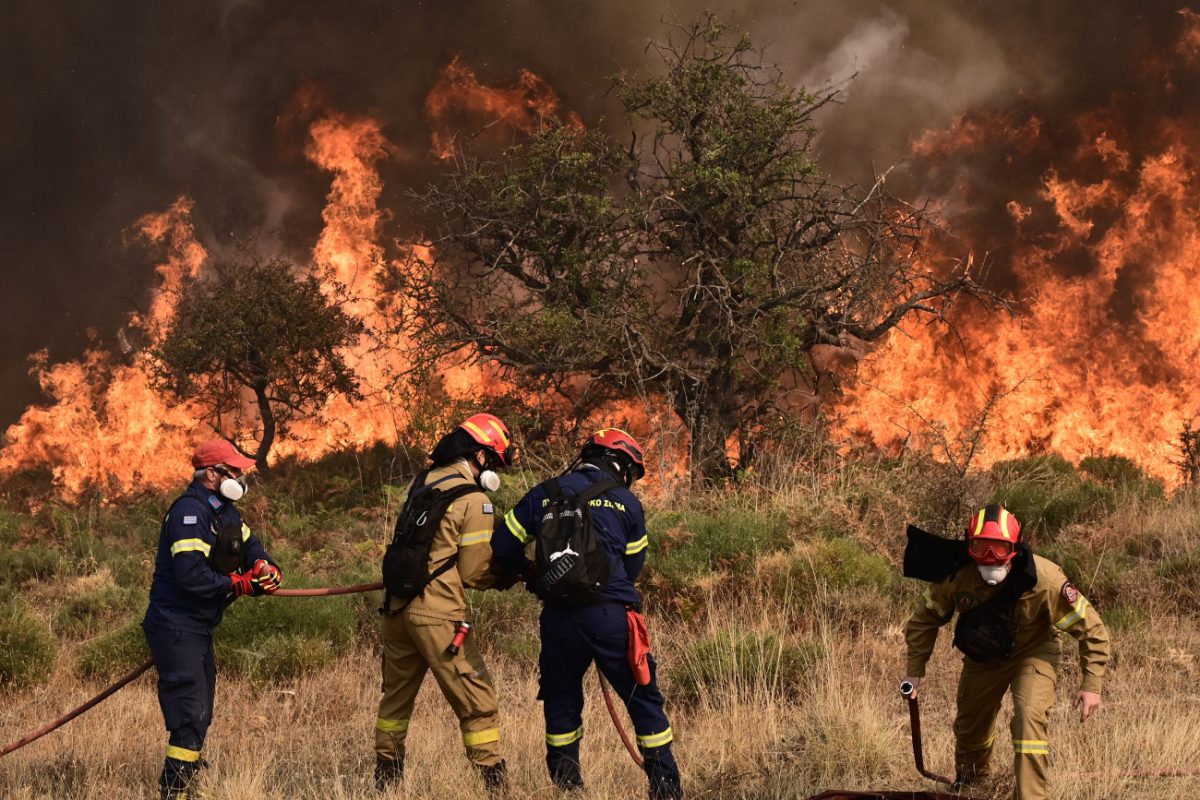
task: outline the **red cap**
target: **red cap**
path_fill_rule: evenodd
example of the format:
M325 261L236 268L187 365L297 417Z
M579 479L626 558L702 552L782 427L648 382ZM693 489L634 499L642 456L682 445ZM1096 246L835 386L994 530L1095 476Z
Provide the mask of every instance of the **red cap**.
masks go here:
M216 439L204 443L197 447L192 457L192 466L198 469L223 464L240 469L247 469L255 465L255 460L241 454L229 441L222 439Z

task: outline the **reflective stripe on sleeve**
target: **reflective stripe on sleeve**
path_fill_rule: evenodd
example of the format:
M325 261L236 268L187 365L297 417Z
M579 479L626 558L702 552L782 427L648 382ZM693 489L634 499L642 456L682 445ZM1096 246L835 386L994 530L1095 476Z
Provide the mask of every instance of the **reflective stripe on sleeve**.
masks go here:
M1087 605L1086 599L1081 595L1072 607L1072 611L1055 623L1055 627L1061 631L1065 631L1072 626L1084 618Z
M241 527L242 541L244 542L248 540L251 535L251 531L247 524L243 522Z
M1017 754L1032 755L1049 755L1049 742L1045 740L1018 740L1014 739L1013 742L1014 752Z
M496 742L500 741L500 732L498 728L493 728L475 732L463 732L462 738L464 746L469 747L479 746L485 744Z
M504 520L510 532L523 544L528 543L530 537L526 530L517 519L515 515L515 510L510 510L505 516Z
M166 757L174 760L192 763L197 762L201 755L199 751L171 745L166 748Z
M200 539L192 538L194 539L182 539L172 544L171 549L172 556L185 552L200 552L206 557L210 554L211 546Z
M490 542L494 531L490 528L486 530L465 533L460 536L458 542L459 546L463 547L476 544Z
M648 536L643 536L641 539L628 543L625 548L625 555L633 555L644 550L648 547Z
M545 736L546 743L550 746L559 747L567 746L575 742L580 741L583 737L583 728L582 726L574 731L562 734L552 734L547 732Z
M926 608L935 612L940 616L945 616L946 612L937 602L932 599L931 588L927 588L924 592L922 596L924 598Z
M638 746L643 749L651 749L667 745L673 741L673 734L672 730L669 726L666 730L660 733L643 736L638 734L637 739Z
M409 724L409 719L401 719L397 720L381 718L377 718L376 729L382 732L395 734L404 733L408 730Z

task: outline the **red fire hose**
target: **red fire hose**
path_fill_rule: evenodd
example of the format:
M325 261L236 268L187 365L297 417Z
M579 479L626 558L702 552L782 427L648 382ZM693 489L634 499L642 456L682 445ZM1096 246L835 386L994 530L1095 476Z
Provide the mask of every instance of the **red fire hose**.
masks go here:
M608 713L626 749L635 763L639 767L644 767L644 760L630 740L628 735L622 724L614 703L611 697L608 685L597 667L597 674Z
M59 728L86 712L132 682L152 667L155 660L150 656L97 695L65 715L0 749L0 758L25 746ZM293 597L310 597L340 595L367 592L384 588L381 582L348 586L307 589L281 589L275 592L274 596Z
M948 778L926 770L924 763L921 736L919 707L917 699L914 695L915 687L911 682L905 681L900 684L899 690L902 696L907 699L909 708L912 741L915 764L917 771L923 776L931 780L953 786L954 781Z

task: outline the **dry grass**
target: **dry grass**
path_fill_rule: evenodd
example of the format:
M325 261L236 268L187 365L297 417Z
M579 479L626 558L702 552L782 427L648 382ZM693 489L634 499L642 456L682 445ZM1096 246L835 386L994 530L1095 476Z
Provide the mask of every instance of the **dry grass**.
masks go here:
M827 654L808 672L804 686L786 693L764 682L706 696L690 707L671 707L679 757L692 798L802 798L829 788L921 789L924 783L912 770L905 707L893 690L902 665L902 635L898 619L884 619L871 635L846 637L829 617L790 623L815 629ZM214 763L204 774L204 794L209 800L247 800L270 796L306 798L371 798L372 728L378 689L378 658L366 650L352 653L322 672L262 691L241 680L221 681L215 720L204 755ZM1071 715L1068 698L1075 681L1070 657L1053 718L1055 798L1123 798L1148 789L1156 798L1200 795L1200 778L1136 780L1115 776L1085 777L1083 773L1182 768L1200 763L1200 634L1191 620L1173 619L1119 642L1120 662L1110 678L1103 713L1082 728ZM150 677L63 729L0 762L3 796L22 800L151 796L165 738ZM431 681L421 693L410 740L409 780L402 796L412 798L481 797L480 783L462 757L456 723ZM505 749L517 798L554 797L544 774L541 712L536 696L536 668L491 651L490 662L500 689ZM594 799L643 796L645 780L623 751L605 713L593 676L589 676L584 768ZM927 762L934 770L951 770L952 744L949 730L958 660L943 641L923 690ZM6 698L0 735L6 742L97 688L80 686L62 658L48 685ZM776 630L790 622L778 607L741 604L710 613L704 626L716 630L734 626ZM668 672L700 630L671 627L655 619L657 649ZM1004 796L1007 755L1002 743L997 749L998 781L987 798Z
M648 616L690 798L805 798L830 788L913 790L932 787L913 770L906 707L894 690L904 664L903 620L921 587L877 580L879 558L894 569L900 561L902 520L938 526L933 516L949 501L971 505L991 490L985 479L972 477L967 497L919 464L878 467L851 464L792 473L791 479L749 490L686 497L663 486L647 506L715 515L732 510L787 521L791 547L761 554L751 568L720 568L679 589L654 588ZM1101 713L1082 727L1069 707L1077 679L1073 642L1066 640L1063 673L1052 718L1052 797L1080 800L1199 797L1200 778L1128 778L1118 772L1200 768L1200 591L1189 590L1177 572L1161 577L1160 563L1182 563L1200 547L1200 494L1184 494L1169 502L1130 500L1097 525L1069 527L1058 536L1084 554L1088 573L1072 576L1085 592L1101 585L1139 613L1115 632L1116 654ZM209 800L284 798L372 798L373 726L379 687L379 661L368 634L322 670L262 687L246 679L222 677L200 796ZM0 797L19 800L153 797L166 736L149 676L65 728L0 761ZM556 798L545 774L542 719L529 643L537 628L531 604L493 602L479 617L478 635L499 688L504 752L512 774L514 798ZM481 798L482 785L463 757L456 723L431 680L419 699L410 739L408 784L396 798ZM583 767L592 799L645 797L645 778L627 757L608 719L593 675L588 676ZM0 692L0 742L9 741L90 696L101 686L78 682L70 643L60 649L49 682L29 689ZM944 633L921 691L927 764L935 771L952 772L952 720L959 662ZM75 582L32 582L22 591L49 626L54 605L108 580L107 572ZM975 796L996 800L1012 792L1006 708L1000 717L993 782ZM389 527L372 516L344 551L366 564ZM729 633L755 635L758 649L734 652L714 667L697 641L731 641ZM815 655L798 675L782 669L770 647ZM292 541L298 573L309 558L328 558ZM854 583L870 564L860 558L875 558L873 583ZM681 673L693 688L694 701L682 703ZM686 542L686 535L661 541L656 548ZM733 676L714 684L713 668ZM858 550L828 546L849 539ZM274 599L263 603L321 602Z

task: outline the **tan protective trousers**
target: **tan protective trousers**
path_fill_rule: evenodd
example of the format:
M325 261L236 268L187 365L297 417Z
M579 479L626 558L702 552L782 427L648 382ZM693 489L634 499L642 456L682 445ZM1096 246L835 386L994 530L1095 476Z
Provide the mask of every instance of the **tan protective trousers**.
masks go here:
M1056 665L1041 658L1026 657L993 664L981 664L964 660L957 696L957 714L954 726L956 741L956 768L959 776L969 781L986 773L995 738L995 722L1005 693L1011 688L1015 712L1010 727L1014 751L1015 797L1019 800L1043 800L1047 799L1048 715L1055 698Z
M445 652L455 634L455 622L408 614L403 612L383 616L382 629L383 653L383 693L380 703L375 735L375 750L380 758L394 761L404 757L405 742L416 697L427 671L431 672L459 720L464 745L468 758L479 767L494 766L501 761L499 746L498 705L493 684L473 639L469 636L459 653L453 656Z

